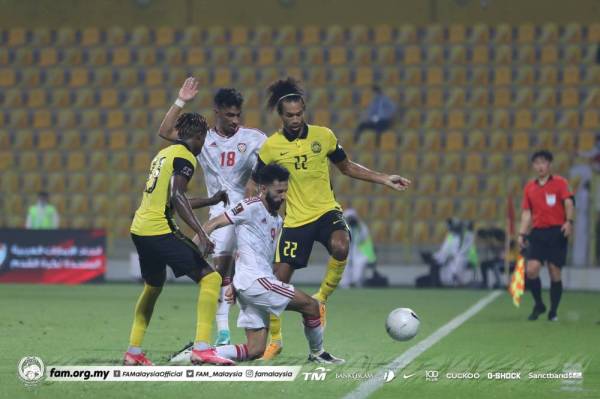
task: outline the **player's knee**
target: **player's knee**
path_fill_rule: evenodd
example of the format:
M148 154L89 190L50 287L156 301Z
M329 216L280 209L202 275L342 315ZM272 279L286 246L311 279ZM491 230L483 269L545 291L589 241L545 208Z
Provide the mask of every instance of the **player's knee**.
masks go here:
M304 316L313 318L315 317L319 317L320 313L319 304L317 300L311 297L309 297L309 299L304 307L305 311Z
M347 240L334 240L333 242L332 240L331 251L331 255L337 260L343 260L347 259L349 251L349 241Z

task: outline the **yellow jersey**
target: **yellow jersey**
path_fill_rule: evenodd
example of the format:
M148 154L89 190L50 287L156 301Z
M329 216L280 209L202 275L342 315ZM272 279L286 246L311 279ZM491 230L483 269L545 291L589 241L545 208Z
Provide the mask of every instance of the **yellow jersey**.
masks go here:
M282 130L276 132L265 141L259 153L259 168L263 164L276 163L286 168L290 173L284 227L298 227L314 221L327 212L333 210L342 210L335 198L330 180L329 167L329 160L335 163L346 160L346 154L339 144L334 134L329 128L311 125L306 125L298 137L292 137Z
M134 234L141 236L152 236L170 233L177 229L170 204L170 180L172 175L179 174L190 180L197 165L195 157L185 143L179 142L161 150L152 160L141 203L135 214L130 230Z

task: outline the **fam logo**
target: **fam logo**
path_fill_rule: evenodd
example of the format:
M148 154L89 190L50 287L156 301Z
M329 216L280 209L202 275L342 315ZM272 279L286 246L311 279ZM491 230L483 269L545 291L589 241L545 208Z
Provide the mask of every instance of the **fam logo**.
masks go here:
M327 374L330 370L323 367L319 367L314 370L315 371L309 372L305 372L303 373L305 382L306 381L324 381L327 375Z
M25 385L34 385L38 383L43 379L45 367L43 361L39 357L33 356L29 356L22 358L18 364L18 375Z
M6 260L8 251L8 248L6 244L0 242L0 267L3 265L5 260Z
M246 151L247 147L248 146L244 143L239 143L237 146L238 150L240 153L244 153Z
M320 143L316 141L313 141L311 145L311 150L316 154L320 153L322 148Z

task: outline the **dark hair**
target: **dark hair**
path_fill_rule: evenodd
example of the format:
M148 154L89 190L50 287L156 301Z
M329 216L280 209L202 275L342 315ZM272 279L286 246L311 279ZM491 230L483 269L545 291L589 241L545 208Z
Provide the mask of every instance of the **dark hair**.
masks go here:
M298 80L292 77L288 77L285 79L281 79L274 82L268 86L267 91L268 92L267 107L270 111L276 109L281 114L282 110L281 106L282 102L301 101L304 105L304 100L303 98L304 92Z
M550 151L543 149L544 150L539 150L534 153L531 158L531 162L534 162L537 158L541 158L547 160L548 162L552 162L553 160L553 155Z
M208 124L206 120L203 116L198 113L185 113L180 115L177 119L174 127L177 131L179 140L184 140L188 139L199 133L205 133L208 129Z
M38 193L38 197L43 198L44 198L48 199L49 197L49 193L45 191L41 191Z
M275 163L271 163L261 168L256 175L256 181L260 184L264 185L268 185L276 181L288 181L290 173L287 169Z
M218 108L229 107L233 106L241 108L244 100L242 94L234 88L220 88L216 93L214 97L214 105Z

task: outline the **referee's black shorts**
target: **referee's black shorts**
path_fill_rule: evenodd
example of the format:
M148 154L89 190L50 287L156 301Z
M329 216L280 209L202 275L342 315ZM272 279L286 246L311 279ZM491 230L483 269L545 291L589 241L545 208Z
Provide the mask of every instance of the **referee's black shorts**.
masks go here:
M132 233L131 236L138 253L141 271L142 276L145 282L152 286L163 286L166 275L166 265L170 266L177 278L184 275L189 275L196 270L200 271L207 268L212 272L212 268L202 256L194 243L182 234L178 232L154 236L139 236Z
M561 230L561 226L552 226L554 227L542 228L534 228L529 235L528 239L529 243L528 254L527 258L530 260L539 260L541 263L548 262L558 267L561 267L565 265L566 261L568 241Z

